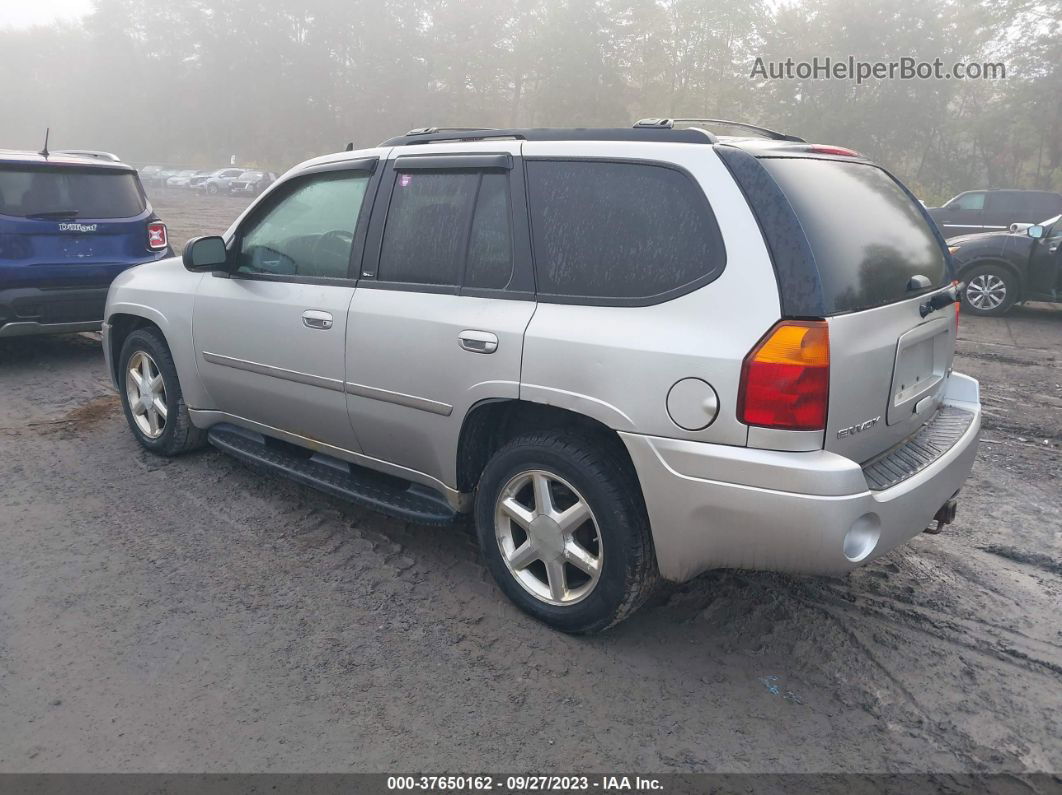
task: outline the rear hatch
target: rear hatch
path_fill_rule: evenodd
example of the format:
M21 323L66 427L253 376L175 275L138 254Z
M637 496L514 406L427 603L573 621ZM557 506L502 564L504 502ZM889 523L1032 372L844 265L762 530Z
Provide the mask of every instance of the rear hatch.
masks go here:
M92 283L105 274L114 275L115 266L123 267L154 257L147 243L147 224L153 217L135 172L131 169L55 162L38 164L0 163L0 268L5 286L32 285L43 277L52 285Z
M915 433L937 410L952 365L957 319L951 304L927 313L923 308L934 294L950 288L951 272L944 246L915 200L886 171L866 161L818 157L761 157L760 162L784 193L804 229L821 285L821 314L828 320L830 341L830 381L824 448L863 463Z

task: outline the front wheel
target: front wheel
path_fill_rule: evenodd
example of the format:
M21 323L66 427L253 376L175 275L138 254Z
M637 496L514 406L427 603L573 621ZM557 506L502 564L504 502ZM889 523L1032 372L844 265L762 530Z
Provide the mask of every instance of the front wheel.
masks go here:
M130 334L123 344L119 359L119 384L124 412L129 426L137 440L146 449L162 456L173 456L202 446L205 441L205 433L191 424L172 357L165 341L159 332L149 329L138 329Z
M219 187L215 184L207 184L206 190L209 195L217 195L219 192Z
M965 286L961 295L963 308L971 314L986 316L997 316L1006 313L1018 298L1016 280L1012 272L1005 267L991 263L973 268L964 275Z
M502 590L522 610L556 629L576 634L602 631L627 617L649 597L659 579L647 519L636 477L595 439L541 432L518 437L496 453L485 468L476 493L475 515L479 542L489 569Z

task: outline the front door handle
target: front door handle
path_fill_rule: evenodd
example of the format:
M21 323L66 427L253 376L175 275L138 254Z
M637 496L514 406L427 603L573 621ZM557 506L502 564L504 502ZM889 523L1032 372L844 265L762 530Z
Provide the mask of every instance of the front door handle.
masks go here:
M484 354L489 354L495 352L498 347L498 338L495 334L488 332L476 330L464 330L458 334L458 339L460 347L467 351Z
M327 312L318 310L307 310L302 313L302 321L305 326L312 329L322 330L326 330L331 328L333 324L333 318L331 314Z

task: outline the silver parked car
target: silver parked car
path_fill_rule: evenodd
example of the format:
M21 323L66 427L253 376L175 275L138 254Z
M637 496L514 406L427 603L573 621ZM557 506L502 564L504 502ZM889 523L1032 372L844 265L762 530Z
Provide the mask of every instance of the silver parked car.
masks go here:
M593 632L615 624L641 605L660 578L681 582L711 568L732 567L839 575L876 558L930 526L949 522L975 456L981 415L977 381L952 371L957 299L947 249L923 207L887 172L851 151L757 130L763 137L728 138L656 119L627 130L417 130L370 149L324 156L294 167L258 198L222 237L198 237L176 258L138 267L120 275L110 290L102 344L133 435L148 451L171 456L208 442L242 460L409 521L447 525L473 515L485 561L503 591L524 611L565 632Z

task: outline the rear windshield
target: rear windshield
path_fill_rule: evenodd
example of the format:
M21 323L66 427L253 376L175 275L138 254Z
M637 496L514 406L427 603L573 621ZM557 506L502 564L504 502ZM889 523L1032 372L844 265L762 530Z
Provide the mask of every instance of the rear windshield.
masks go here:
M799 218L815 258L822 285L826 314L836 314L861 310L909 298L917 294L906 290L912 276L923 275L937 288L949 279L944 251L916 204L886 172L874 165L807 158L765 158L760 161L783 190Z
M92 219L127 218L137 216L146 209L145 200L134 173L122 171L85 168L45 168L0 166L0 214L21 217L74 217Z

